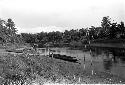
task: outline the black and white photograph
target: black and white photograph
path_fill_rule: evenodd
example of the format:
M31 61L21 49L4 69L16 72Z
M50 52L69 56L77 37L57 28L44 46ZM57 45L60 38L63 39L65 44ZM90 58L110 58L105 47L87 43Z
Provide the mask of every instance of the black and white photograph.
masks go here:
M125 84L125 0L0 0L0 85L73 85L96 84Z

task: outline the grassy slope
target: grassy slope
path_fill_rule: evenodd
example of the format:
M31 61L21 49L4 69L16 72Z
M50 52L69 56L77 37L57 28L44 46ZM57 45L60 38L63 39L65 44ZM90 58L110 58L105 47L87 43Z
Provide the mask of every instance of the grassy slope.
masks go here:
M31 53L38 54L33 50L28 50L26 47L22 54L17 53L17 54L5 52L3 48L0 53L0 83L5 83L16 82L25 83L23 82L30 83L34 81L34 82L45 83L49 82L54 83L84 83L82 84L91 83L120 83L121 80L121 83L125 83L124 80L117 78L119 77L115 77L112 75L106 74L102 72L96 72L96 74L92 75L91 75L90 71L85 70L79 65L81 64L76 64L68 62L61 60L51 58L46 56L41 55L26 55L29 54L33 54ZM7 47L6 49L8 49Z

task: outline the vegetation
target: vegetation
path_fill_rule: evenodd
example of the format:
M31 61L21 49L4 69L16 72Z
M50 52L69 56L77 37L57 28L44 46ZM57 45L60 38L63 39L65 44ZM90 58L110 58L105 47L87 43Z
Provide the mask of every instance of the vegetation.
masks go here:
M93 26L89 28L75 29L77 30L71 29L73 30L65 30L65 32L58 32L60 31L52 32L48 32L50 33L45 32L37 33L38 34L25 33L17 34L17 29L13 20L12 19L8 19L7 21L0 19L0 45L1 51L0 56L0 84L5 85L29 85L29 83L39 82L41 84L48 82L48 81L56 83L62 83L60 82L71 83L82 83L86 84L93 83L124 83L125 81L121 79L120 78L119 80L117 76L110 75L106 73L101 72L97 72L95 71L96 74L92 75L90 70L86 69L86 70L82 68L79 64L75 64L70 62L63 61L45 56L46 55L40 55L33 49L28 46L25 45L23 46L17 43L21 43L24 41L27 43L40 43L45 44L49 43L55 45L65 45L69 44L73 47L80 46L84 44L82 43L88 43L87 40L94 40L100 42L100 38L102 40L109 39L114 40L112 39L117 39L117 40L125 38L125 32L124 21L119 24L115 23L111 23L110 18L108 17L104 17L101 24L101 27L95 27ZM1 45L2 44L6 43L5 44L11 43L10 44L10 45L5 46ZM16 47L16 43L18 44Z
M49 44L47 43L57 46L63 46L68 44L68 45L76 47L78 45L77 42L78 42L80 46L83 44L89 43L88 42L88 40L93 41L97 41L101 40L101 43L104 40L114 40L125 39L125 29L124 22L116 23L118 22L111 22L111 18L108 16L104 17L103 18L100 27L96 27L92 26L88 28L76 29L69 30L65 30L64 32L55 31L47 33L48 32L42 32L34 34L29 33L25 33L17 34L17 29L13 20L12 19L8 19L7 21L0 19L0 41L6 43L20 43L24 41L27 43L36 43L44 45L45 44Z
M12 19L8 19L7 21L0 19L0 43L22 43L23 41L27 43L36 43L41 45L41 46L49 44L56 46L63 46L67 45L73 47L82 46L80 45L87 44L89 39L91 41L93 42L100 41L102 42L106 40L121 40L125 39L125 29L124 22L116 23L118 22L111 22L111 18L108 16L105 17L103 17L100 27L96 27L92 26L88 28L76 29L69 30L65 30L64 32L55 31L47 33L48 32L42 32L34 34L29 33L25 33L17 34L17 29L13 20Z
M73 43L80 42L83 44L86 44L88 40L94 41L101 40L101 41L104 40L110 40L108 39L114 40L125 39L125 29L124 22L116 23L118 22L111 22L111 20L109 16L105 16L107 17L103 17L101 24L101 27L97 27L91 26L90 28L74 29L67 31L69 30L65 30L65 32L54 31L52 32L46 33L48 32L42 32L34 34L28 33L21 33L21 35L23 38L25 42L30 43L43 43L41 44L50 43L50 41L53 45L56 44L56 45L59 44L59 45L68 43L69 45L73 45Z
M0 19L0 41L3 41L0 43L14 43L12 44L17 43L21 43L22 42L21 35L17 34L17 27L16 29L15 24L12 19L8 19L7 21Z

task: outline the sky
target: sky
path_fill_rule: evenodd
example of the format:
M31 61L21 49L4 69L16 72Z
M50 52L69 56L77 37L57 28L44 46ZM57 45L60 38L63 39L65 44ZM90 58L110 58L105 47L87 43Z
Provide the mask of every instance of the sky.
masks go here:
M110 18L116 22L120 22L121 21L125 22L125 0L0 0L0 18L3 19L8 20L6 19L11 18L15 23L19 33L23 32L32 33L36 33L44 31L44 32L57 31L61 31L73 29L78 29L85 28L93 26L99 26L101 25L101 21L104 16L110 16Z

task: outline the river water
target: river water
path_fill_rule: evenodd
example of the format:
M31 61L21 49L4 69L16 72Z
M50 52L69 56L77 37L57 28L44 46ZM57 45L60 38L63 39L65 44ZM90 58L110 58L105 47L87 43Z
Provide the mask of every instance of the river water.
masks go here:
M54 53L57 54L65 55L73 57L76 57L77 58L79 63L83 66L83 70L84 69L88 70L87 69L91 70L90 69L94 71L95 70L97 71L110 73L118 76L125 79L125 49L108 48L96 48L94 47L92 48L80 50L73 50L66 48L51 48L51 50L54 50Z

